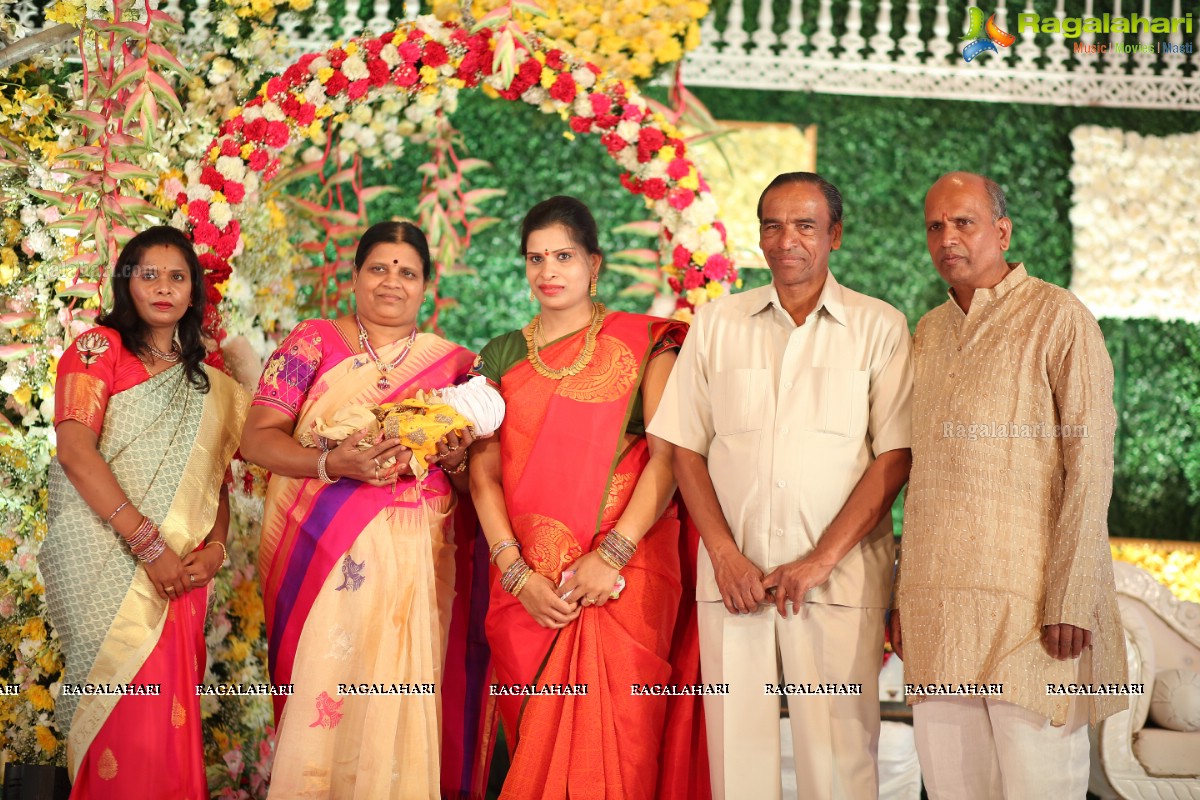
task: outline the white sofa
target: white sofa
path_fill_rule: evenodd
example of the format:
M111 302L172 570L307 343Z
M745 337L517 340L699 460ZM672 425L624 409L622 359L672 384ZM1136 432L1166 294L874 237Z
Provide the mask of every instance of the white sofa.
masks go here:
M1131 708L1108 719L1092 730L1091 792L1106 800L1110 798L1200 799L1200 730L1182 731L1157 727L1149 717L1156 676L1171 669L1200 673L1200 605L1179 600L1146 571L1122 561L1113 562L1120 610L1126 639L1130 684L1145 684L1145 695L1132 697Z

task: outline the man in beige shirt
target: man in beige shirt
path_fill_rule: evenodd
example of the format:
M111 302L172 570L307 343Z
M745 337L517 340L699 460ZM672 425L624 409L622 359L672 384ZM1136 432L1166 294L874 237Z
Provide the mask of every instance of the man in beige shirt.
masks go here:
M649 431L676 445L675 470L689 512L701 531L697 592L702 674L706 682L729 684L730 696L704 698L714 798L769 800L780 797L780 663L789 706L799 798L870 798L878 795L876 758L880 720L878 692L884 613L889 601L894 554L890 508L909 470L910 335L904 315L885 303L842 287L828 270L829 254L841 245L842 203L837 189L814 173L787 173L776 178L759 199L760 244L772 273L772 284L708 304L698 312Z
M1027 275L1024 266L1005 262L1012 228L1000 186L976 174L952 173L938 180L925 197L927 244L936 269L949 286L950 300L926 314L917 328L914 353L913 468L906 500L898 605L891 624L893 643L903 659L923 775L931 798L1082 798L1086 792L1089 763L1087 726L1126 707L1124 696L1109 693L1127 681L1106 524L1113 472L1113 370L1098 324L1070 292ZM1105 694L1078 697L1080 683ZM930 689L960 694L917 694ZM986 689L988 697L961 694Z

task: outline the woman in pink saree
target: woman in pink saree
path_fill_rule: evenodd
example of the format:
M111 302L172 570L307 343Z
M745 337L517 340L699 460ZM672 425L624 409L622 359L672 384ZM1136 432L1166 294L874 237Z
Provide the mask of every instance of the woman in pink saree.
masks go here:
M475 360L474 354L435 335L418 332L416 320L432 265L422 232L410 223L384 222L366 231L355 254L354 293L357 313L330 320L309 320L292 331L267 363L245 427L243 454L273 472L267 493L259 561L269 645L269 669L274 685L292 684L295 694L275 697L278 742L270 789L271 798L438 798L441 794L441 706L456 580L455 491L466 490L470 433L441 442L428 474L418 480L410 468L411 451L391 439L359 448L360 434L350 435L338 446L325 450L313 424L349 407L397 402L417 393L462 382Z

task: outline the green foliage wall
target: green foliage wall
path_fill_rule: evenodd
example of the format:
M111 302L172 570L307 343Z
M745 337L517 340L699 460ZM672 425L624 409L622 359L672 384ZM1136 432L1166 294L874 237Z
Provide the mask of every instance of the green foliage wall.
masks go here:
M1033 275L1066 286L1072 269L1070 130L1084 123L1159 135L1200 130L1200 117L1184 113L858 97L696 88L697 93L718 119L818 124L818 169L844 193L846 214L843 246L831 262L841 282L884 299L906 312L912 327L923 313L945 300L945 290L930 263L923 234L923 194L944 171L962 169L985 172L1005 186L1014 223L1011 257L1025 262ZM590 203L604 231L647 215L641 203L620 188L617 169L597 141L584 137L570 143L562 138L563 122L523 106L465 94L455 120L472 155L493 161L496 170L476 178L477 184L507 188L508 196L492 202L489 211L505 221L474 240L468 260L476 275L446 278L441 291L461 304L442 315L442 328L451 338L476 348L492 336L525 323L533 311L517 253L519 220L532 204L555 193L575 194ZM1109 526L1114 536L1200 540L1200 327L1179 323L1104 320L1103 327L1116 368L1119 421L1116 476ZM395 183L406 191L377 212L411 214L422 148L415 147L391 168L371 176L372 181ZM602 234L602 245L609 251L641 243ZM606 275L606 294L611 298L622 284L621 275ZM745 274L747 285L759 285L770 276L760 271ZM614 306L638 309L640 301L616 299ZM781 153L779 172L795 169Z

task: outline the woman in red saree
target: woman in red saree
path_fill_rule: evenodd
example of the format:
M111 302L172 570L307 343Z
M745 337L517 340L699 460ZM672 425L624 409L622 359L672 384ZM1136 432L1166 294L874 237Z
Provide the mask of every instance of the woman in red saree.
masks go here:
M224 561L229 514L224 479L245 415L246 395L230 377L202 365L201 314L205 301L201 267L190 242L180 231L160 225L132 238L112 271L113 309L69 346L59 362L55 396L58 453L50 473L48 534L38 556L51 621L63 648L67 665L55 711L60 729L67 731L67 758L74 798L207 799L199 702L194 687L203 680L206 657L203 628L210 580ZM114 692L130 685L136 692L123 696Z
M313 430L317 419L329 420L348 407L396 402L464 380L474 361L474 354L437 336L417 331L417 316L432 269L425 235L409 222L383 222L365 231L355 256L354 301L358 312L331 320L310 320L297 326L268 361L246 424L242 452L249 460L270 469L259 558L272 682L295 687L292 696L276 696L277 746L270 786L270 798L399 799L437 800L440 795L442 703L460 699L446 685L444 671L458 571L451 516L456 504L454 489L466 491L468 431L462 440L450 433L423 479L413 476L409 450L392 438L362 449L356 433L327 450ZM404 694L374 693L395 686ZM452 776L447 793L458 791Z
M495 338L482 350L479 371L500 388L508 411L499 436L473 445L472 495L496 565L486 627L492 651L494 704L512 757L501 800L527 798L620 800L709 797L699 702L662 696L634 696L633 685L694 684L699 676L691 584L697 544L681 532L669 444L645 435L686 330L684 324L642 315L607 311L591 300L602 263L594 218L575 198L556 197L534 206L523 222L521 246L532 295L542 311L526 328ZM586 695L528 694L528 688L587 684ZM609 599L620 578L625 582L618 599Z

